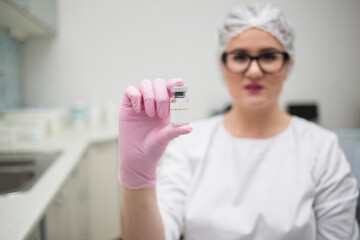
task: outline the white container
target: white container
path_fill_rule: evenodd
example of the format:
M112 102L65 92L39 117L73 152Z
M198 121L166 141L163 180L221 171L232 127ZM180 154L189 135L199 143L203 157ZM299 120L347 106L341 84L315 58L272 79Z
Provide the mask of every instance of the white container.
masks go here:
M40 140L58 135L61 131L64 125L65 119L65 110L60 108L28 108L24 109L19 109L9 110L5 112L3 118L5 123L21 131L21 135L25 136L26 140L31 140L33 139L37 141Z
M86 105L79 101L75 103L72 109L72 122L75 128L83 128L86 126L87 122L87 109Z
M171 92L173 92L173 96L170 100L170 106L171 124L174 125L184 125L189 123L190 121L190 101L188 97L186 95L187 89L184 85L180 87L173 87L171 88Z

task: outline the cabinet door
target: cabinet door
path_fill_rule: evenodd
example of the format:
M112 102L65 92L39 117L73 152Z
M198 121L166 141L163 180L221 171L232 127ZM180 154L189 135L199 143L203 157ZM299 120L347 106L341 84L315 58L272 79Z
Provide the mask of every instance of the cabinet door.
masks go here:
M66 181L62 188L57 195L55 199L49 209L46 215L46 231L47 239L57 240L57 239L61 240L66 239L71 239L71 224L70 220L71 212L71 203L70 198L71 190L69 181Z
M29 10L31 13L41 20L45 24L53 29L57 29L57 17L56 0L28 0Z
M91 223L91 234L93 240L102 239L114 239L119 238L120 234L120 186L117 179L118 159L118 152L117 141L113 140L111 141L103 142L90 145L88 153L88 157L90 161L90 188L91 198L90 203L91 215L90 219Z
M57 0L5 0L7 1L0 0L0 25L13 31L13 30L17 32L19 37L23 40L22 34L25 37L53 37L56 35L57 23Z
M69 229L68 229L70 236L69 240L70 239L80 239L80 229L81 223L80 212L79 210L81 206L81 204L78 199L79 185L79 175L81 175L82 170L78 164L73 170L70 175L68 180L69 184L69 188L71 192L70 204L69 206L70 210L70 214L68 219L67 220L71 225Z
M89 165L87 160L84 156L80 161L78 165L73 169L65 183L62 187L46 215L46 229L47 239L55 239L86 240L90 239L89 228L90 224L89 217L89 190L88 186L89 176Z
M77 177L78 186L77 193L77 199L78 207L77 211L79 216L77 216L79 225L78 226L78 234L79 234L77 239L81 239L86 240L90 239L90 197L89 182L90 178L89 173L89 161L87 152L86 151L84 158L79 165L79 169L81 169Z

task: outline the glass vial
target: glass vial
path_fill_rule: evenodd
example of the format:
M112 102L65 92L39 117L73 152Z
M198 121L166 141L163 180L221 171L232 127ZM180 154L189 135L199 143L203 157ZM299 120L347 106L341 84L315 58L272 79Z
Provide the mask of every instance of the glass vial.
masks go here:
M178 87L172 87L171 90L172 94L173 92L173 96L170 100L170 106L171 124L174 125L184 125L189 123L190 121L190 117L189 113L190 109L190 102L189 98L186 97L187 87L183 86L180 86Z

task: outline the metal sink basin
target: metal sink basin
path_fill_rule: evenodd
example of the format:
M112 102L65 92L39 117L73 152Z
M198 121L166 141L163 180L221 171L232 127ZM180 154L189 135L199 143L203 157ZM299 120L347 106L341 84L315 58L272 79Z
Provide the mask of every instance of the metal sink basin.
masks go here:
M28 190L39 180L42 175L48 168L58 157L60 154L60 152L39 152L17 153L11 153L0 153L0 194L7 194L16 192L20 192Z

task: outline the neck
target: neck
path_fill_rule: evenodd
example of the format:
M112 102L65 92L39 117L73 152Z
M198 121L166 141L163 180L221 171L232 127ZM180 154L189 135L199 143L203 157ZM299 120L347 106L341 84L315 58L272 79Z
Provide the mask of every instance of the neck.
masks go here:
M224 119L224 123L225 127L233 136L247 138L266 138L274 136L286 129L291 119L290 115L284 112L279 108L278 103L273 105L262 109L249 109L234 105L229 112L225 114Z

